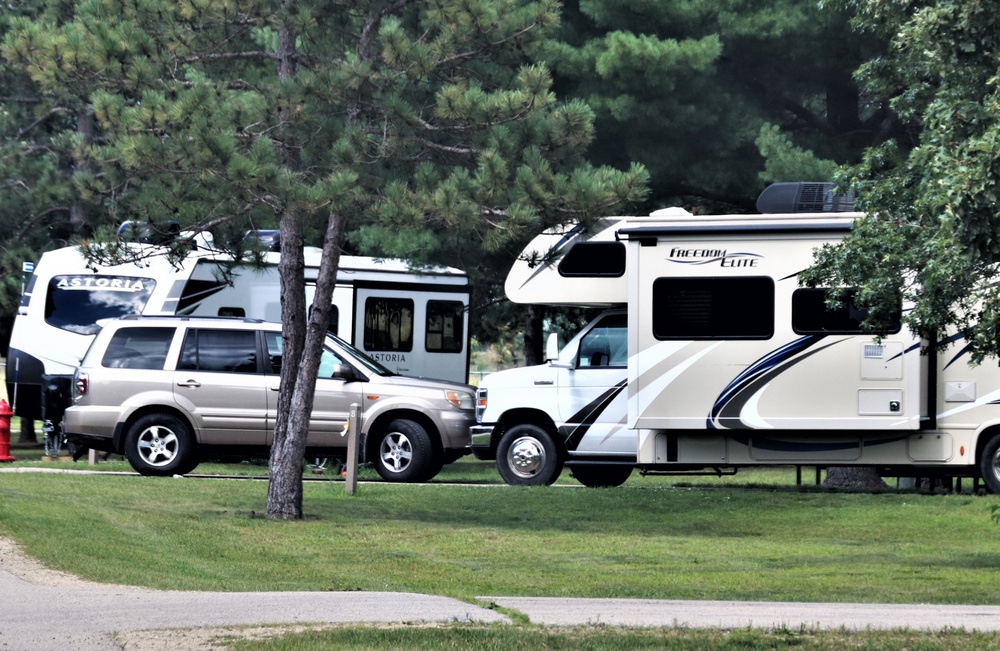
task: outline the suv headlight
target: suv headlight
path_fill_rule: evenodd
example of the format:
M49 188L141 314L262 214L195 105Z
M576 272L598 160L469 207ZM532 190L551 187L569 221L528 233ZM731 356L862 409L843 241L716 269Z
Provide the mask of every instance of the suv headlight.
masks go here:
M465 392L449 390L444 391L447 400L458 409L466 410L470 410L474 409L474 400L472 394Z

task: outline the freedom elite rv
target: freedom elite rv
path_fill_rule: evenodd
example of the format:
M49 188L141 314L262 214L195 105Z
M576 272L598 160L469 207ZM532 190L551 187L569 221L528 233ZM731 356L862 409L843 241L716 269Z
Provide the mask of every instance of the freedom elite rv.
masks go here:
M607 218L594 234L556 230L536 237L512 268L504 288L513 302L607 306L611 308L582 329L561 351L550 345L547 364L492 373L481 382L471 450L479 459L495 459L502 477L510 484L547 484L555 480L565 463L583 484L605 486L622 484L636 466L643 472L728 472L754 465L874 466L885 476L981 477L989 489L1000 493L1000 368L994 363L971 367L961 342L948 347L918 340L900 324L876 336L861 329L866 313L845 300L840 310L827 309L825 289L800 287L798 274L813 264L814 249L848 235L857 213L825 211L788 214L697 216L675 209L645 217Z
M24 291L12 332L6 367L7 390L16 416L58 423L69 400L69 380L99 328L97 321L129 314L249 317L281 322L280 285L277 268L280 252L268 252L265 268L237 267L229 280L220 275L220 255L207 242L175 267L162 255L151 255L140 263L94 268L88 265L76 246L62 248L42 254ZM341 256L328 330L354 345L396 373L467 383L469 365L468 314L470 292L466 275L458 269L438 267L417 271L401 260ZM307 301L312 301L321 253L319 248L305 247Z

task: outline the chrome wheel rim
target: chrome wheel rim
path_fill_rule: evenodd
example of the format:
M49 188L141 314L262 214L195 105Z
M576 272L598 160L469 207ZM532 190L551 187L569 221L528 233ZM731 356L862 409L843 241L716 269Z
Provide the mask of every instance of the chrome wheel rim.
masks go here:
M514 474L522 478L533 478L545 464L546 454L544 447L539 440L532 437L522 437L515 440L508 449L507 456L507 465Z
M407 468L411 462L413 457L413 449L410 440L403 433L391 433L384 438L380 447L380 456L383 466L389 471L395 473L403 472Z
M176 458L178 451L178 438L172 430L161 426L153 426L144 430L137 438L138 453L144 462L153 467L162 467L168 465Z

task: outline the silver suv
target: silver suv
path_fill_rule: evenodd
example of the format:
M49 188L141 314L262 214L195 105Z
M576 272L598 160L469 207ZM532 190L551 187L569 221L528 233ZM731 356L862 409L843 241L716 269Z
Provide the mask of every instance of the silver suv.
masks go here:
M123 453L137 472L147 475L189 474L203 458L265 456L272 439L277 406L282 349L281 325L252 319L130 316L104 322L77 371L73 382L74 404L65 411L64 426L68 437L94 449ZM352 402L360 406L362 453L387 481L417 482L430 480L442 467L469 452L469 428L474 420L474 389L470 386L395 375L344 341L328 335L319 370L307 444L308 456L331 456L344 453L347 439L343 434Z

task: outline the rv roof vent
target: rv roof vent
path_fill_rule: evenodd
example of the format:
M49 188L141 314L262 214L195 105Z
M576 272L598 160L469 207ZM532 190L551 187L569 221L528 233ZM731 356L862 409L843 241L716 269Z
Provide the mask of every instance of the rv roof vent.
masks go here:
M675 207L670 207L656 210L650 213L650 217L665 218L688 217L692 216L690 212L683 208L674 206Z
M758 211L765 214L815 212L849 212L854 210L855 196L853 192L834 194L835 184L826 182L785 182L769 185L759 196L756 203Z
M258 241L261 246L266 250L276 252L280 251L280 230L258 230L248 231L245 237L246 240L254 239Z
M116 233L119 239L125 242L135 242L147 244L162 244L177 238L180 233L180 224L174 220L155 225L149 222L145 222L132 220L124 222L119 226Z

